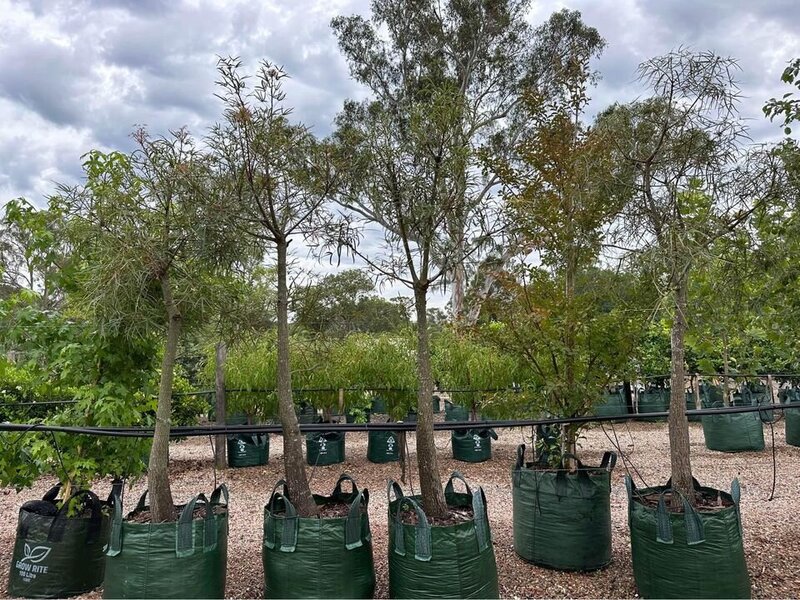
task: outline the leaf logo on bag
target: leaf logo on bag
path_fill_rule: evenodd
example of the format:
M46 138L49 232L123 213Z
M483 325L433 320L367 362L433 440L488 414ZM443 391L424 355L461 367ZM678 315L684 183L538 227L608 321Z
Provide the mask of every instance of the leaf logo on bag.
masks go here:
M48 556L51 551L51 548L46 546L36 546L32 548L28 543L24 543L24 556L20 559L19 563L29 562L27 563L37 564L43 561Z
M326 454L327 452L327 442L326 438L320 436L319 441L319 454Z
M473 434L474 449L479 452L482 448L482 444L481 437L477 434Z
M395 440L393 436L389 436L386 441L387 453L392 453L394 449Z

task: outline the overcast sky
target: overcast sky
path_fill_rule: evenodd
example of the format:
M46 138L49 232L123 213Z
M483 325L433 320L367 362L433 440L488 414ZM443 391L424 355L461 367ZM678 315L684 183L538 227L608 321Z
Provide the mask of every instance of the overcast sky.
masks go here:
M221 113L220 101L213 96L217 55L239 55L250 68L263 58L283 65L293 79L286 88L297 117L324 136L344 99L364 93L352 82L329 27L330 18L339 14L368 13L369 0L0 0L0 204L21 195L40 205L58 182L77 182L81 176L80 156L92 148L129 150L131 146L129 135L134 125L145 124L156 134L185 125L200 138ZM597 67L604 77L593 95L592 113L615 101L627 101L642 93L633 76L639 62L681 45L736 57L741 67L742 115L751 120L751 136L759 141L780 135L780 128L762 118L761 107L767 98L787 92L778 79L789 58L800 56L800 36L797 24L798 0L576 0L572 2L538 0L529 15L531 23L540 24L554 11L564 7L580 10L586 23L597 28L609 44Z

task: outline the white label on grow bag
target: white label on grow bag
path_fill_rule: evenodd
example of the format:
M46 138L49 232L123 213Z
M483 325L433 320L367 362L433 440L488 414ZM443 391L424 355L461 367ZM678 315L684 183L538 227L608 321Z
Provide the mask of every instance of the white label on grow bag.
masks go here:
M19 573L20 578L25 582L28 583L35 579L38 574L44 574L48 572L48 566L39 564L50 554L52 548L45 546L36 546L32 548L28 543L24 543L24 556L16 562L15 566Z

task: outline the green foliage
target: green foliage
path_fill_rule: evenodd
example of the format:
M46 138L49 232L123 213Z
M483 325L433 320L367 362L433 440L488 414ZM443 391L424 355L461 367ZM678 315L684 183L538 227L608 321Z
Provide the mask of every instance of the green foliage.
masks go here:
M75 403L50 408L46 411L30 408L12 414L19 421L67 426L132 426L153 424L149 415L155 407L150 381L155 370L153 362L156 351L153 339L132 341L118 336L108 335L84 321L41 309L15 297L0 304L0 320L4 327L3 343L16 348L26 360L18 366L0 360L0 372L5 380L15 376L14 393L4 392L5 400L12 396L20 401L71 400ZM7 433L2 435L4 443L0 455L0 483L18 488L30 485L35 478L45 473L55 475L66 485L86 486L95 478L108 476L135 477L143 472L150 442L146 439L40 433L30 434Z
M320 282L297 291L293 298L293 310L295 314L295 324L313 332L337 336L343 336L351 332L374 332L395 331L409 324L408 316L406 307L398 301L388 301L375 294L374 283L364 271L357 269L349 269L336 274L324 277Z
M794 92L788 92L783 95L781 99L772 98L764 105L763 110L764 114L772 121L777 117L783 118L784 133L789 136L792 130L789 125L795 121L800 120L800 99L794 97ZM781 81L796 88L800 89L800 59L793 59L784 70L781 77Z
M459 332L449 328L443 330L432 338L432 365L434 377L441 389L452 390L480 390L476 392L450 391L449 395L454 402L472 410L476 419L480 414L493 415L504 415L509 403L509 394L513 396L517 393L510 390L524 378L522 364L518 356L504 351L487 342L475 333Z

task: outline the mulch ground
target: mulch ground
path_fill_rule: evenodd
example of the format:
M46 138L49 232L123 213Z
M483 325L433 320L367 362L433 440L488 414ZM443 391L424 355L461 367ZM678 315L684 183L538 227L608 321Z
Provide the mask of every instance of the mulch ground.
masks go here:
M734 476L741 481L745 548L754 599L800 597L800 449L785 445L783 422L775 426L777 481L772 501L773 467L769 426L765 426L766 451L728 454L706 450L701 425L691 423L692 466L701 484L729 491ZM510 470L516 457L516 447L530 430L498 430L501 439L493 443L493 460L475 465L452 460L449 432L436 432L442 475L458 469L472 485L482 485L486 493L499 572L501 595L506 598L580 598L637 597L631 565L626 496L623 480L626 470L621 459L612 476L613 562L605 569L591 573L565 573L531 566L514 554ZM227 595L234 598L263 596L261 553L264 503L275 482L282 476L282 444L279 435L270 439L270 462L267 466L224 470L214 474L208 438L193 438L171 446L173 493L176 502L182 503L198 492L211 493L216 482L226 482L230 490L230 526ZM330 494L340 473L346 472L371 491L369 508L377 579L376 598L388 595L386 480L401 478L398 463L375 465L366 460L366 434L347 433L345 464L309 469L313 492ZM581 441L581 460L588 465L598 465L605 450L613 449L610 439L620 446L635 467L637 485L662 485L669 475L669 456L666 423L631 423L589 429ZM0 513L0 595L7 596L6 588L19 506L27 500L39 498L54 482L43 479L31 489L18 494L11 490L0 490L4 508ZM125 511L132 509L146 485L142 479L124 493ZM408 435L413 479L403 486L407 494L417 490L414 436ZM102 498L110 490L110 482L98 482L95 489ZM97 590L85 598L101 597Z

